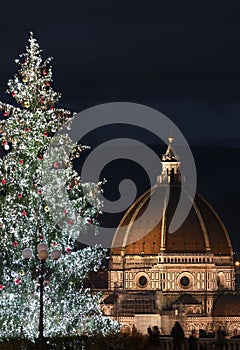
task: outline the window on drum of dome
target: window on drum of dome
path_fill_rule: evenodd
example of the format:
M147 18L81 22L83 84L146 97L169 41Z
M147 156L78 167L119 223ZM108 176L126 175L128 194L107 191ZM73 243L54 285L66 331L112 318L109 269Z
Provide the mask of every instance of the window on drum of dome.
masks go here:
M180 283L182 287L188 287L190 283L190 281L188 277L187 276L183 276L180 280Z
M147 278L145 276L141 276L138 281L139 285L142 287L146 286L147 282Z

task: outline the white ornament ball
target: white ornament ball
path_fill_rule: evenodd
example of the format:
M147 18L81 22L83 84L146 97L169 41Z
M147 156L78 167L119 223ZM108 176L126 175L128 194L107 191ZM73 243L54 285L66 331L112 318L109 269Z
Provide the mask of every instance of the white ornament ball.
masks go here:
M61 251L59 250L53 250L51 254L51 255L54 260L58 260L59 259L61 255Z
M29 248L25 248L22 252L22 254L23 258L27 259L31 258L33 253L31 249Z

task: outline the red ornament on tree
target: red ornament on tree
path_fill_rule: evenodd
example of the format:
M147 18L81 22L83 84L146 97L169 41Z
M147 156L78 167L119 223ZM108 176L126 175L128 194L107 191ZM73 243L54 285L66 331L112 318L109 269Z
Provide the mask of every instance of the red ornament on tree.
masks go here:
M70 247L66 247L65 251L68 253L72 252L71 251L71 248Z
M4 186L6 183L6 179L2 179L1 182Z
M18 277L15 281L15 284L19 285L21 282L21 281Z
M73 225L73 221L71 220L69 220L68 223L68 225L71 225L69 226Z
M43 69L42 73L43 75L47 75L48 73L46 69Z
M46 81L48 82L45 82L45 85L49 87L50 86L50 82Z
M40 188L38 191L39 196L40 195L42 194L42 190Z
M30 131L28 127L24 129L26 130L24 131L29 132Z
M24 209L22 212L23 217L24 216L28 215L27 214L27 213Z
M54 164L54 168L58 168L59 166L58 162L55 162Z
M53 244L53 247L57 247L57 243L55 241Z
M18 242L17 241L13 241L15 242L12 242L12 244L14 247L18 246Z
M4 285L2 284L0 284L0 290L1 292L4 288Z
M22 198L22 193L18 193L18 198Z
M20 165L24 164L24 160L22 159L20 159L19 162L19 164L22 164Z
M13 92L10 94L14 97L17 95L15 94L17 93Z
M5 111L3 114L4 118L5 117L9 116L9 112Z
M45 136L43 137L45 137L49 136L48 135L47 131L46 133L45 131L43 135Z

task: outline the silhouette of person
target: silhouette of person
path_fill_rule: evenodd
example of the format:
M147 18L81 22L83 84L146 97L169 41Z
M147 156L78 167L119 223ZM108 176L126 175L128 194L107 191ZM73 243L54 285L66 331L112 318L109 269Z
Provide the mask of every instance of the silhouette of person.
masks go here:
M206 331L203 329L199 329L199 338L207 338L208 337Z
M217 329L216 334L216 338L219 339L225 339L226 335L227 335L225 331L223 330L221 326Z
M147 350L148 349L160 349L160 342L159 338L160 336L160 332L158 326L157 327L156 325L151 328L150 325L147 329L149 335L148 344Z
M181 350L181 346L183 342L184 338L184 332L179 322L177 321L176 321L171 331L171 335L173 338L173 350Z
M134 324L132 327L132 336L136 336L138 332L136 327Z
M194 331L193 331L188 340L188 350L197 350L198 347L197 344L196 332Z
M217 329L215 337L217 340L217 348L222 350L223 348L223 347L226 337L227 334L226 333L222 328L221 326Z

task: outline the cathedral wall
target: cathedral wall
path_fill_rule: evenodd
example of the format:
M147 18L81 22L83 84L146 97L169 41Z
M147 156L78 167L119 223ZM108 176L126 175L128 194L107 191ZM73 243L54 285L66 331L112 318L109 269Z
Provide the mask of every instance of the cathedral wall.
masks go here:
M183 255L171 254L173 255L163 257L153 256L141 257L136 255L124 257L118 256L112 257L112 269L109 275L109 287L111 291L117 288L123 288L126 290L155 290L168 291L197 292L201 291L208 292L216 291L220 289L225 289L234 290L234 268L230 265L216 265L213 260L213 256L199 255Z
M134 318L134 322L135 326L140 333L145 334L147 333L147 329L150 325L151 326L157 325L161 331L162 327L161 322L161 316L158 314L136 314Z

